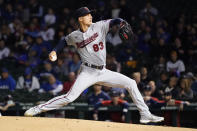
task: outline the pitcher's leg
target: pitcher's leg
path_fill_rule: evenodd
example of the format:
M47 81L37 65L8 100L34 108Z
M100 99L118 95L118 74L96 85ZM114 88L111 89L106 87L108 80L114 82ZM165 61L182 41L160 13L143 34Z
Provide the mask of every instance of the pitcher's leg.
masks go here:
M28 116L33 116L42 112L45 112L51 110L57 109L63 106L68 104L68 103L72 102L77 98L78 98L83 91L87 88L95 83L96 83L96 79L92 78L95 77L88 74L82 72L77 78L74 84L71 88L69 92L67 94L56 97L43 104L41 104L35 107L31 108L27 111L26 111L25 115Z
M149 110L148 106L146 105L142 96L138 89L137 85L135 81L136 80L131 79L128 77L119 73L108 70L106 70L104 74L103 72L103 75L99 77L100 79L98 80L103 81L100 83L106 86L115 87L117 87L126 88L130 95L133 101L136 105L137 106L139 111L141 112L139 113L150 113Z
M125 88L127 89L129 93L132 98L133 102L135 103L138 108L138 109L140 112L141 117L140 118L140 123L158 122L160 122L164 120L164 118L163 117L159 117L151 114L148 107L147 106L144 101L142 96L139 91L137 87L137 85L135 81L119 73L110 71L110 70L105 69L105 71L103 71L102 75L99 76L100 85L101 84L108 86L115 87L120 87Z

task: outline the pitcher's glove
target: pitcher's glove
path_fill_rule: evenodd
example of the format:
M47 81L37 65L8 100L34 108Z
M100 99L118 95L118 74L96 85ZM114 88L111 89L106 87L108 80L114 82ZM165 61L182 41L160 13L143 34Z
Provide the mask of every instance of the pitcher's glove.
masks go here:
M131 39L133 35L133 32L131 27L130 24L129 25L126 21L122 21L120 24L119 35L122 41L127 41Z

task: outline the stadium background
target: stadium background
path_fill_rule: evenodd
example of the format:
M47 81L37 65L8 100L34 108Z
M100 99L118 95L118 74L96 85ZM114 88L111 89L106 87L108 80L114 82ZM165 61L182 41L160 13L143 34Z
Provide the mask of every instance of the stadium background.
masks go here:
M133 40L126 43L121 43L116 34L116 28L109 33L107 47L108 52L107 63L107 68L120 72L128 76L133 78L133 72L141 72L141 80L138 84L142 94L149 84L150 87L156 89L152 95L162 101L161 89L165 94L166 88L175 89L176 93L172 94L174 99L191 102L191 106L186 106L179 115L175 114L175 117L180 116L181 126L190 127L196 127L197 119L195 110L196 94L197 88L196 84L197 66L197 40L196 36L197 20L196 0L185 1L187 0L146 1L141 0L135 1L119 0L104 1L98 0L76 1L78 0L67 1L59 0L58 2L54 0L46 1L44 0L40 1L32 0L28 1L22 0L0 0L0 40L1 46L0 55L0 64L2 75L7 73L14 78L10 78L6 81L12 86L3 86L2 77L0 83L0 101L4 106L11 98L17 104L6 111L1 111L2 115L22 115L25 109L40 101L47 100L52 97L67 91L72 81L69 81L69 75L74 76L69 72L78 72L80 61L76 52L73 48L67 47L59 54L60 62L50 63L48 60L48 54L63 35L66 35L77 28L76 22L73 16L74 10L82 6L87 6L91 9L95 9L96 13L93 16L95 21L105 19L120 17L126 19L131 25L135 33ZM41 90L37 88L33 91L26 89L16 89L20 76L25 76L30 74L34 75L38 79ZM78 114L71 110L66 117L73 117L78 118L81 113L82 117L87 119L88 109L85 114L82 111L83 104L87 107L88 96L93 92L91 87L83 93L80 98L76 100L77 104L70 105L70 108L81 107ZM181 60L186 69L180 71L178 66L176 69L170 70L167 63L170 62L171 51ZM47 81L54 81L55 78L58 82L54 85L58 85L64 84L64 91L56 92L52 92L53 87L55 88L53 84ZM133 123L138 123L137 118L137 111L131 107L130 113ZM186 95L182 95L181 84L182 79L187 80L188 88L185 92ZM178 108L169 108L170 112L175 112L179 114ZM130 103L132 102L126 92L124 99ZM151 109L160 115L164 112L159 109ZM147 3L151 4L151 10L147 12L146 9ZM103 87L103 91L109 93L111 89ZM47 13L49 8L53 10L51 14ZM179 124L174 124L174 126L179 126ZM8 97L11 93L12 98ZM165 78L163 81L163 74Z

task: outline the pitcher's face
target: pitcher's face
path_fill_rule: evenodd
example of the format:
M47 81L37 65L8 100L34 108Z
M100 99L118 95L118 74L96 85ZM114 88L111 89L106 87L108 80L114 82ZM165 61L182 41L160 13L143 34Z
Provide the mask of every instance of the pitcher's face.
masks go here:
M78 19L80 23L84 24L85 25L90 26L92 23L92 15L91 14L87 14L87 15L79 17L79 19Z

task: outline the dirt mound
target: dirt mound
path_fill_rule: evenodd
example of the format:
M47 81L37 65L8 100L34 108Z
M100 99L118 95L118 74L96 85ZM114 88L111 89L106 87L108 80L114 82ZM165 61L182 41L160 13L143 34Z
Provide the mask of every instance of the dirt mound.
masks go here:
M139 125L131 124L114 123L110 122L104 122L94 121L84 120L70 119L54 118L50 118L30 117L8 117L2 116L4 117L0 117L0 131L168 131L193 131L191 130L197 131L197 129L179 128L170 127L154 126Z

